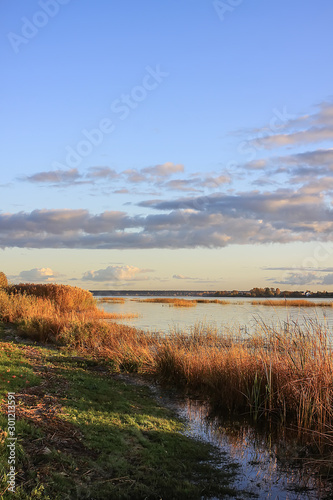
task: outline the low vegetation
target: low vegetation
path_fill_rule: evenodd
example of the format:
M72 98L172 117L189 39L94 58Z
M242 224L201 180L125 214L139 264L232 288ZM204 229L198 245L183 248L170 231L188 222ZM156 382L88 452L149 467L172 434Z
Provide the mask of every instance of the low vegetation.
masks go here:
M169 306L182 307L192 307L197 305L197 301L195 300L189 299L167 298L149 298L147 299L136 299L134 300L138 302L151 303L157 303L168 304Z
M65 307L61 291L61 313L57 303L57 294L54 289L51 293L41 292L42 285L36 288L38 294L26 293L26 289L0 291L0 320L15 324L20 333L37 340L53 342L94 358L106 360L115 372L138 372L152 376L173 386L192 393L207 401L221 413L249 415L255 421L265 419L298 429L300 435L312 438L317 445L324 441L331 444L333 424L333 363L331 333L313 322L301 329L297 323L285 324L279 331L259 323L256 334L243 336L236 332L219 331L199 324L189 332L172 333L168 335L148 333L127 326L104 320L94 301L86 300L87 307L75 311ZM71 305L70 289L66 288L67 303ZM173 304L180 299L163 299L168 304ZM79 291L73 290L74 297L78 296ZM150 303L162 299L147 299Z
M308 300L298 299L287 299L283 300L262 300L252 301L253 305L276 306L277 307L333 307L333 301L325 302L316 302Z
M100 303L121 303L121 304L125 303L125 298L121 297L102 297L104 298L99 298L96 300Z
M84 499L114 499L151 498L198 499L215 496L236 496L231 484L238 468L232 463L224 463L223 470L219 466L222 460L212 447L193 440L183 435L184 424L174 417L172 412L160 406L146 387L126 383L115 376L111 364L104 360L78 356L72 353L28 345L17 345L5 338L0 339L0 391L1 403L0 425L0 499L7 500L14 498L25 500L37 499L54 500L77 498ZM6 396L9 389L16 394L16 490L14 495L8 491L8 466Z
M153 303L157 303L168 304L169 306L180 307L192 307L198 304L209 304L207 303L216 304L229 304L230 302L225 300L211 299L190 299L168 298L149 298L147 299L131 299L138 302Z
M6 275L2 272L0 272L0 289L2 289L8 287L8 281Z

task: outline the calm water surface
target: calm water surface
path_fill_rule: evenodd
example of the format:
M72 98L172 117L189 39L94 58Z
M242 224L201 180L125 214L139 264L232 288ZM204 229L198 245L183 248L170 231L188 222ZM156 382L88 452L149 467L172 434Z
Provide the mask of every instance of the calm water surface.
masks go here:
M220 456L220 466L226 470L234 463L236 475L232 485L238 493L231 500L243 500L247 499L268 500L327 500L331 498L332 484L327 481L316 472L307 459L293 461L292 458L300 447L290 435L286 436L283 432L278 435L266 429L259 430L254 428L245 420L228 420L210 416L209 407L202 402L175 394L154 383L150 388L157 398L158 402L176 412L186 424L185 435L210 443L216 447ZM121 374L119 378L138 384L147 384L146 380ZM212 497L210 500L219 500Z
M257 299L249 298L227 298L228 304L198 304L194 307L175 307L160 303L139 302L141 298L127 296L123 304L119 303L104 303L99 306L108 312L126 314L133 313L139 316L135 318L121 320L122 323L146 330L169 333L172 329L186 330L198 322L208 323L220 328L226 328L250 333L263 321L267 326L278 327L283 326L285 322L297 322L301 324L315 322L328 327L332 332L333 328L333 307L288 307L255 305L251 304ZM333 300L313 299L307 299L316 302L326 302L330 304ZM195 296L184 300L196 299Z
M201 402L173 396L156 387L157 395L164 404L172 408L188 422L187 434L217 446L221 454L221 466L235 461L238 465L235 487L240 493L233 498L240 500L247 498L256 498L260 500L311 500L331 498L332 486L321 479L314 470L304 464L292 465L289 458L296 453L297 446L289 436L272 436L270 432L260 431L243 422L221 420L217 418L210 418L208 408ZM322 325L333 332L333 307L276 307L253 304L254 298L227 298L229 304L198 304L194 307L173 307L168 304L140 302L143 298L126 296L124 303L103 303L99 305L107 312L125 314L138 314L138 318L118 320L123 323L147 330L167 333L173 330L189 330L195 323L202 322L213 325L219 328L251 333L263 321L266 325L280 328L286 322L296 322L301 325L314 323ZM320 298L310 300L324 302ZM186 300L196 299L192 297Z

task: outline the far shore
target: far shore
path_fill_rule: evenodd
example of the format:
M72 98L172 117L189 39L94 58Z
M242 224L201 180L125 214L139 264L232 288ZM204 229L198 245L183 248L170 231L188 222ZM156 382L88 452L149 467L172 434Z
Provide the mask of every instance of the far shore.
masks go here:
M218 297L235 298L264 298L269 300L298 298L301 299L315 299L313 298L329 299L333 299L333 292L321 291L314 292L306 291L291 291L287 290L276 293L277 290L268 292L268 289L254 289L247 291L236 291L238 290L228 291L178 290L105 290L89 290L94 296L99 297L107 296L114 297L139 296L150 297L197 297L214 298Z

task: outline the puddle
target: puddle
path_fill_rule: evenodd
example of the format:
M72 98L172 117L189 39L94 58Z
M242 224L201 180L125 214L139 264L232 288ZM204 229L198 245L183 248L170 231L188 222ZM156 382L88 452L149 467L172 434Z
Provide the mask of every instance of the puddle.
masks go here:
M289 442L274 441L267 433L260 433L245 422L228 421L210 417L208 406L199 401L175 396L157 385L149 384L141 378L124 375L119 376L125 381L140 384L148 385L160 403L176 412L176 414L187 423L185 435L210 443L219 449L222 464L226 464L231 462L239 464L233 487L240 492L233 500L253 498L261 500L322 500L332 498L333 493L332 485L327 485L305 461L299 465L290 465L291 454L287 449L292 450L295 445ZM209 500L219 500L214 498Z

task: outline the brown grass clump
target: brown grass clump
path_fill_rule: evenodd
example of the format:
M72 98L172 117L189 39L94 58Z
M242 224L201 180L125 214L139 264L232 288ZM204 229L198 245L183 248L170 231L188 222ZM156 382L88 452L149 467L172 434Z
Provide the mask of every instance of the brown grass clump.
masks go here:
M8 287L7 292L0 290L0 321L13 323L17 325L20 332L36 340L57 342L61 341L61 334L69 324L80 324L98 322L104 319L115 319L113 315L97 308L96 303L90 292L79 288L61 285L48 285L19 285Z
M148 299L136 299L134 300L138 302L155 303L169 304L169 306L182 307L192 307L197 305L197 300L184 299L172 298L150 298Z
M132 300L137 302L152 303L161 303L170 304L174 303L174 302L179 299L171 298L150 298L146 299L132 299Z
M169 304L169 306L180 307L194 307L197 305L197 301L195 300L177 299L174 302Z
M121 297L102 297L104 298L99 298L96 300L100 303L125 303L125 298Z
M209 300L211 299L197 299L197 303L211 303L225 305L229 304L232 302L225 300L215 299Z
M11 295L24 295L37 297L43 299L47 299L51 301L59 311L63 312L74 311L83 311L96 308L96 303L94 297L89 291L76 287L66 285L46 284L20 284L8 287L6 291Z
M150 298L146 299L131 299L138 302L159 303L163 303L168 304L171 306L176 306L180 307L185 306L189 307L194 306L197 304L202 304L202 303L206 304L210 303L226 305L226 304L230 304L230 301L225 300L213 299L212 300L208 299L189 299L167 298Z
M282 300L264 300L252 301L252 305L276 306L281 307L281 306L286 307L333 307L333 301L329 302L317 302L301 299L294 299L296 300L288 299Z

